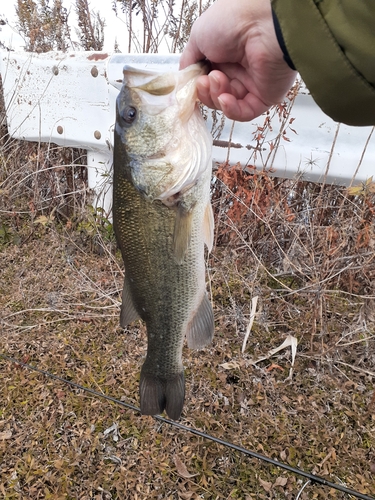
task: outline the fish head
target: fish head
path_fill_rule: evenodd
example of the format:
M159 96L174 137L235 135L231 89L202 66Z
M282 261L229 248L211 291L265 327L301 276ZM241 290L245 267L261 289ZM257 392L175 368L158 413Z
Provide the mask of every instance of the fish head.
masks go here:
M206 168L211 168L211 153L212 139L207 130L197 103L196 81L199 76L208 72L204 63L197 63L181 71L161 73L126 66L124 70L124 83L117 99L117 110L115 131L129 159L129 165L123 168L129 168L133 185L151 201L158 199L168 204L178 203L178 196L195 184Z

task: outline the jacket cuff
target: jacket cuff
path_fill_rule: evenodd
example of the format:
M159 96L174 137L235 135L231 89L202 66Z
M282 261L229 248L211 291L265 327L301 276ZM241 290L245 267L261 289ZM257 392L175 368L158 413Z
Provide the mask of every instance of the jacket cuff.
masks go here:
M276 14L272 8L272 13L274 26L276 34L277 39L280 47L283 53L283 57L285 61L292 70L296 70L292 60L291 59L285 44L284 38L281 29L279 22L277 18Z

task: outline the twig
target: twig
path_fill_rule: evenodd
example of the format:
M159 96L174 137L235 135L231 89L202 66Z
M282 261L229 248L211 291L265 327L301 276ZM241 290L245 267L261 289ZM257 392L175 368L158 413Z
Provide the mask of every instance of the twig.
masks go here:
M341 274L352 266L353 263L349 263L348 265L334 274L329 276L318 283L313 283L304 287L300 288L300 289L288 291L289 292L285 295L287 296L302 292L315 287L318 285L319 287L324 283L331 280L332 279ZM313 290L311 291L315 291L317 290Z
M230 147L232 139L234 127L236 122L233 119L231 126L229 137L228 146L226 162L228 165L229 161L230 151Z
M232 224L231 225L224 221L222 222L225 224L236 232L237 236L241 239L245 247L248 248L252 255L256 261L262 268L266 273L267 274L283 288L283 290L287 290L290 294L293 290L280 281L275 278L273 274L266 268L260 259L254 251L250 245L244 238L242 234L235 225L231 219L227 216L228 220L230 220Z
M375 126L373 126L367 139L363 150L361 156L360 160L357 167L355 171L348 187L351 187L354 180L358 172L361 165L366 151L370 140L375 129Z
M338 363L344 366L346 366L354 370L355 371L369 375L373 377L375 377L375 373L367 370L362 369L353 365L344 362L338 361L334 361L334 364Z
M323 180L321 185L320 194L322 193L323 189L326 184L326 181L333 154L334 150L337 140L338 134L340 129L341 123L338 123L330 152Z
M338 366L334 365L334 366L338 372L339 371L347 380L352 382L350 378L341 370L340 369Z
M19 311L12 313L2 319L6 320L17 315L18 315L31 312L45 312L64 313L68 314L71 312L70 311L66 309L62 309L44 308L38 308L34 309L27 309Z
M258 296L256 296L252 298L250 314L250 319L243 342L242 349L242 354L245 352L246 344L252 327L255 316L258 298Z
M336 343L336 345L344 346L348 346L367 341L375 338L375 335L372 335L372 336L360 339L345 343L345 344L340 343L340 338Z

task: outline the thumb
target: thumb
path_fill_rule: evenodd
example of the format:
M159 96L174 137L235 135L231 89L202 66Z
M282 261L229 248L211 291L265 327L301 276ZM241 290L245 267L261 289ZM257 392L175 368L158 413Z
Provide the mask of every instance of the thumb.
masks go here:
M195 41L194 38L190 38L185 47L180 59L180 70L181 70L192 64L193 64L203 59L205 59L205 55L199 50Z

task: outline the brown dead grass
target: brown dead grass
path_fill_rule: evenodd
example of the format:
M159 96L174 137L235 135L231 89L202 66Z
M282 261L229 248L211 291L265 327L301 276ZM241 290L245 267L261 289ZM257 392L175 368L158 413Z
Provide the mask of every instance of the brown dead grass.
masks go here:
M210 282L215 311L216 331L213 345L200 353L184 350L188 394L181 422L371 495L375 493L375 463L374 440L375 405L373 383L375 374L374 323L372 300L363 298L364 288L371 286L373 269L369 246L357 250L356 261L363 264L351 282L340 274L312 289L310 285L322 271L326 228L313 227L324 236L313 249L290 214L280 211L273 222L274 211L263 212L263 230L250 210L241 214L241 225L223 207L223 197L234 196L228 186L215 195L216 204L220 198L222 210L217 210L217 245L208 262ZM6 361L0 359L0 491L4 499L182 499L215 498L295 499L304 481L280 469L242 456L224 447L180 431ZM90 210L70 218L27 212L16 226L11 211L1 217L13 238L1 245L1 352L75 382L137 405L139 373L146 349L145 327L139 323L124 331L118 325L120 294L123 276L122 265L114 247L94 225ZM291 363L290 348L255 365L251 362L281 344L289 333L299 342L292 380L287 380ZM347 498L344 494L311 485L304 490L300 499ZM245 353L240 352L248 322L252 296L259 295L259 305ZM270 178L256 179L258 190L273 185L272 205L282 196L281 190ZM294 243L268 234L267 229L291 233ZM298 258L301 245L305 249L304 260ZM337 274L333 264L330 275Z

